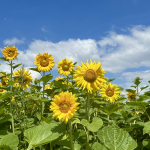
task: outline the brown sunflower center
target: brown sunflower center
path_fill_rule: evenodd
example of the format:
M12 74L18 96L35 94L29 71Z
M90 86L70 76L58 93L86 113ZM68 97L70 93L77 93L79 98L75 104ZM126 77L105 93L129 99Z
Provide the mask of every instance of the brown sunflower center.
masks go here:
M132 95L131 94L130 99L134 101L135 99L135 95Z
M3 80L1 81L2 85L6 85L6 82Z
M89 82L92 82L96 80L97 76L94 70L90 69L88 69L84 75L84 79Z
M11 57L13 54L12 50L11 52L10 50L8 55Z
M114 92L113 91L109 89L110 90L106 91L106 95L110 97L114 95Z
M68 65L65 65L61 68L63 68L63 71L68 71L69 69Z
M44 67L48 66L48 61L44 59L40 62L40 64L43 68Z
M68 104L65 102L61 104L60 107L61 112L66 113L67 113L70 107L69 104Z

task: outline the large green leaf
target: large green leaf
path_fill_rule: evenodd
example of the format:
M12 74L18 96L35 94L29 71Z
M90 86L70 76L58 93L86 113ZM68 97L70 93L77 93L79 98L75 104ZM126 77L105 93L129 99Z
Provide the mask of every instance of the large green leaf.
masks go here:
M92 146L92 150L108 150L106 147L97 142L95 142Z
M102 128L104 129L99 130L97 135L100 140L105 146L111 150L133 150L137 147L137 143L133 140L127 131L125 131L117 126L115 125L111 125L113 126L109 126Z
M81 122L81 124L87 127L88 129L89 130L93 132L96 132L102 127L103 123L102 119L97 117L94 117L92 123L89 123L86 119L82 119Z
M63 123L58 123L60 122L54 123L52 123L48 124L44 122L41 125L28 129L24 132L24 136L26 137L27 141L29 144L28 149L26 150L29 150L36 147L46 144L53 141L54 140L56 140L65 130L65 124Z
M11 133L7 135L6 135L0 139L0 149L11 150L16 150L19 143L18 137L15 135Z
M150 134L150 121L144 124L143 134L147 133Z

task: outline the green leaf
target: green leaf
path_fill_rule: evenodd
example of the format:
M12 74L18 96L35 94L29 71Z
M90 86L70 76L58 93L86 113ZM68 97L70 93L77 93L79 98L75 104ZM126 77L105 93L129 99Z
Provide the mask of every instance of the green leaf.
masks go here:
M3 114L5 115L0 115L0 124L4 123L5 122L10 121L11 123L11 118L12 118L10 114Z
M143 80L139 77L136 77L134 81L131 82L135 82L133 83L137 86L142 82L139 80Z
M8 93L1 95L0 94L0 99L4 99L8 97L10 97L17 94L17 92L13 93Z
M89 130L93 132L96 132L102 127L103 123L102 119L97 117L94 117L92 123L89 123L86 119L82 119L81 122L81 124L87 127L88 129Z
M127 131L125 131L117 126L115 125L111 125L113 126L107 126L102 129L98 131L97 135L99 139L105 146L111 150L133 150L137 147L137 143L133 140Z
M81 149L81 145L77 144L74 144L74 149L76 150L80 150Z
M4 57L0 57L0 59L4 61L8 61L9 62L9 60L8 60Z
M0 138L5 137L3 136L7 135L7 130L0 130Z
M108 150L106 147L97 142L95 142L92 146L92 150Z
M11 133L7 135L6 135L0 139L0 148L6 148L6 150L16 150L19 143L18 137L15 135Z
M23 64L21 63L22 64L18 64L14 66L11 67L14 69L20 66L21 65Z
M31 88L35 88L36 89L40 92L40 91L42 87L41 86L31 85L30 84Z
M144 125L143 134L147 133L150 134L150 120L148 123L147 121Z
M135 92L135 90L130 89L126 89L126 91L131 93L134 94Z
M149 149L150 149L150 139L144 139L142 143L143 145L144 146Z
M107 108L100 108L105 112L109 114L109 115L118 110L122 108L124 106L117 106L117 104L113 103L115 104L112 103L108 105Z
M25 130L24 135L27 139L27 141L29 144L29 145L27 150L29 150L36 147L46 144L55 140L65 131L65 124L63 123L58 123L60 122L54 123L52 123L48 124L44 122L42 122L42 124L38 126Z
M32 70L38 72L42 75L41 72L42 71L40 71L36 68L29 68L27 69Z
M144 111L146 109L146 105L147 107L150 103L148 102L126 102L126 105L131 106L141 107Z
M44 81L42 82L46 83L54 77L50 74L49 74L47 75L46 75L40 79L38 80L40 81Z
M108 79L107 82L108 83L116 79L117 78L112 78L114 79Z
M14 84L19 82L16 81L8 81L9 86L10 85L14 85Z
M141 92L142 90L147 88L148 87L150 86L146 86L144 87L139 88L141 89Z
M80 125L80 120L77 118L73 118L71 124L79 123Z

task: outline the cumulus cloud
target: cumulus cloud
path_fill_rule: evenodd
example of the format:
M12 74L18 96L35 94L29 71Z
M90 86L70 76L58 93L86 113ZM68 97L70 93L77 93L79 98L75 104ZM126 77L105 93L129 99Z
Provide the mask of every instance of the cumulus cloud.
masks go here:
M11 39L7 39L3 41L4 45L8 45L12 46L13 45L14 46L16 44L20 44L24 43L25 38L22 38L20 41L18 38L14 37Z
M103 67L107 69L109 72L114 73L120 73L126 69L129 68L137 68L141 66L145 66L150 67L150 61L148 55L149 57L150 53L149 49L150 43L148 42L150 39L150 27L145 28L142 26L137 26L130 29L131 34L129 35L117 34L114 32L110 32L109 36L105 37L101 40L97 42L101 47L100 49L103 51L103 56L101 59L104 63ZM142 38L143 36L143 40Z

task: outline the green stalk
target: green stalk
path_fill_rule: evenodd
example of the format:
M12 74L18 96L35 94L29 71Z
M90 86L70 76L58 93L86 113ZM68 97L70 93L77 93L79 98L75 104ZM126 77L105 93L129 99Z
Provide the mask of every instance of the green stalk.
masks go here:
M72 130L71 119L68 120L68 121L70 133L70 138L71 146L71 150L74 150L74 147L72 137Z
M87 114L87 119L89 123L90 119L89 121L89 117L90 103L90 97L87 89L87 101L86 106L87 106L86 110ZM86 146L86 150L89 150L89 130L87 128L87 139L86 143L87 141Z
M44 108L44 102L42 102L41 117L43 116ZM43 97L44 99L44 94L45 84L43 80L43 82ZM43 72L43 78L45 76L45 72Z
M12 115L12 128L13 134L15 134L14 127L14 121L12 109L12 103L10 98L10 112ZM12 59L11 61L11 82L12 80ZM12 94L12 85L9 87L11 88L10 91Z

